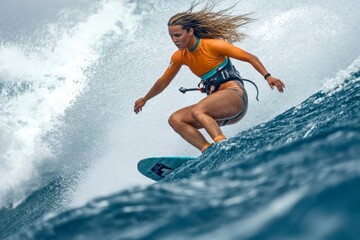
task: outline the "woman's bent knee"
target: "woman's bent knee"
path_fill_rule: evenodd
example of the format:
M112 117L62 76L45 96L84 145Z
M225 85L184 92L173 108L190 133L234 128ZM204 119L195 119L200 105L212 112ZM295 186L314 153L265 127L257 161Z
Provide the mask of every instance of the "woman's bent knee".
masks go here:
M171 127L176 130L177 126L179 126L179 125L181 121L181 116L179 116L179 114L174 113L168 118L168 122Z
M191 111L191 115L194 119L198 121L201 115L204 114L204 110L203 112L200 108L194 107Z

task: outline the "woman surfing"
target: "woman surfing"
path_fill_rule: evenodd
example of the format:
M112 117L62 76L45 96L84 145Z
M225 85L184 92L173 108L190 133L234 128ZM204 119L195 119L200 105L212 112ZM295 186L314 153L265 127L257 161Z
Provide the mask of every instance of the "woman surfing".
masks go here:
M188 66L193 73L200 78L207 96L197 103L183 108L175 112L170 116L168 121L170 125L179 135L203 153L211 145L199 130L204 128L215 143L226 139L220 127L236 123L242 119L246 113L248 105L247 94L241 77L232 64L230 58L250 63L265 79L271 88L276 87L279 92L283 92L285 85L281 80L272 76L257 57L231 43L242 40L245 35L237 30L252 20L246 15L231 16L228 12L234 7L214 12L215 4L207 4L202 10L195 12L194 9L197 4L193 3L187 11L179 13L170 18L168 22L168 31L171 39L178 49L172 54L169 66L145 96L138 99L135 103L134 110L136 114L140 112L148 100L154 97L163 91L175 77L183 65Z

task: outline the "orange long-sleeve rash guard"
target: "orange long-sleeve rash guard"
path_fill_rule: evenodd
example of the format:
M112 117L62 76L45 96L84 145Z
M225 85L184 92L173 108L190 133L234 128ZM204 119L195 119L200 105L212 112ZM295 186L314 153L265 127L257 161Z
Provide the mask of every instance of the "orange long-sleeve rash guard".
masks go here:
M164 79L172 79L178 72L182 65L187 65L194 74L200 77L212 70L219 65L224 61L226 57L234 58L240 60L246 60L246 52L239 48L223 40L217 39L200 39L199 44L194 51L187 49L178 50L173 53L169 67L166 70L161 78Z

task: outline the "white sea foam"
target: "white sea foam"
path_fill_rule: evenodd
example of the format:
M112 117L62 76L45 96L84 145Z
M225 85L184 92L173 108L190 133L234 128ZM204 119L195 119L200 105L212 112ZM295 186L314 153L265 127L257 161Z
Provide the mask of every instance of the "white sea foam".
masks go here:
M332 78L328 78L324 83L322 89L323 92L333 92L335 89L340 90L339 86L340 86L345 82L343 81L348 80L354 78L351 76L355 73L360 71L360 55L348 68L339 72L338 73L335 77ZM357 78L356 81L359 81L360 79L360 78Z
M39 174L42 170L38 168L42 161L52 161L52 152L41 138L59 124L57 119L62 116L67 108L73 104L76 99L86 86L87 80L84 71L98 60L103 46L112 37L126 34L129 38L133 33L138 17L133 14L135 4L112 1L104 1L101 7L84 21L76 24L70 29L62 29L61 25L52 24L48 26L48 34L57 37L51 38L52 43L46 42L42 48L33 49L31 42L24 45L18 45L4 44L0 46L0 78L2 86L1 96L0 143L0 174L1 178L0 185L0 207L4 205L21 199L33 189L40 185Z

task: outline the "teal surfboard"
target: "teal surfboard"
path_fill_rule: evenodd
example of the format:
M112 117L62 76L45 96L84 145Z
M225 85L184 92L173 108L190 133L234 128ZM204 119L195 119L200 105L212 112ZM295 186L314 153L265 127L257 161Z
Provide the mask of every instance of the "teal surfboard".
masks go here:
M172 157L153 157L144 159L138 162L138 171L144 175L145 176L153 180L158 181L163 179L169 174L173 171L178 168L186 162L189 161L196 159L196 157L186 156L176 156Z

